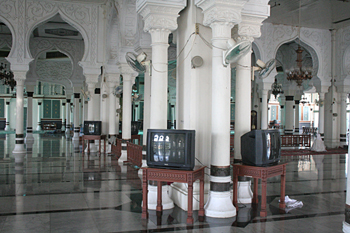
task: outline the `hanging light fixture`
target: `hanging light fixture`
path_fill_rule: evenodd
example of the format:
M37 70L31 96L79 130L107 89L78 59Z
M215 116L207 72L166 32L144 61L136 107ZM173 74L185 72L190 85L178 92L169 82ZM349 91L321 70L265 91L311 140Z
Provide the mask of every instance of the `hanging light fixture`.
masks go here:
M302 52L305 51L301 48L300 37L300 31L301 25L300 21L301 15L301 0L300 0L299 17L299 33L298 31L299 36L299 40L298 49L296 50L297 56L297 61L296 59L297 65L297 67L287 71L287 80L292 81L292 80L296 81L297 85L300 86L304 80L307 80L312 78L312 69L310 68L306 68L306 69L302 67Z
M310 103L305 96L303 96L300 102L302 105L303 103L303 107L305 104L309 104Z
M11 70L7 70L7 65L2 63L0 65L0 80L1 80L3 85L6 85L10 87L12 92L13 90L16 85L16 81L14 80L14 76L12 71Z
M282 85L278 83L277 84L277 80L275 77L275 80L271 87L272 91L272 93L275 97L275 100L279 94L283 94L285 92L282 89Z

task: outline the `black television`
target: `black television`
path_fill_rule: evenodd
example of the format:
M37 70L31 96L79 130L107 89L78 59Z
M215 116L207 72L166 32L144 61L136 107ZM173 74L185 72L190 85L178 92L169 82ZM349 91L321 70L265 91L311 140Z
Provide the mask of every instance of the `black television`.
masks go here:
M102 130L101 129L101 121L84 121L84 127L83 129L84 135L101 135Z
M163 129L148 129L147 134L147 166L155 168L177 169L184 170L193 170L195 163L195 130L185 130Z
M280 161L281 153L281 141L280 132L277 130L253 130L241 136L241 147L242 163L247 165L260 166L267 166L276 164Z

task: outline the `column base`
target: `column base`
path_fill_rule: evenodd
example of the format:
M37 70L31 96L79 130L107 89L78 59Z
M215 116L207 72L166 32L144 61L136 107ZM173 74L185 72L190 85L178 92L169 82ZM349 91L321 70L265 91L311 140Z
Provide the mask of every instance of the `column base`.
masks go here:
M65 126L62 126L61 129L62 132L66 130Z
M188 211L188 189L186 184L184 183L174 183L170 185L171 193L171 198L178 207L185 211ZM199 181L195 181L193 185L193 210L199 210L199 201L200 195L199 197L200 192ZM209 183L205 183L204 201L206 201L208 196L208 193Z
M122 143L122 149L120 158L118 159L118 163L124 163L122 162L127 161L127 148L126 150L127 145L126 143Z
M13 151L12 152L13 154L17 154L26 153L26 148L25 150L24 144L15 144L15 147Z
M148 186L148 209L152 210L156 210L157 202L157 186L149 185ZM170 209L174 208L174 202L170 199L169 192L169 187L168 185L164 185L163 187L162 185L162 202L163 210L168 209Z
M146 167L147 165L147 160L143 159L142 162L141 168L142 167ZM138 171L138 175L142 175L142 169L139 169Z
M343 228L342 229L344 233L350 233L350 224L346 223L348 222L343 221Z
M34 138L32 133L27 133L24 141L26 145L27 144L31 144L34 143Z
M237 199L238 203L247 204L248 204L252 203L253 193L251 189L251 181L239 181L238 184L238 197Z
M222 192L209 191L208 200L204 208L205 208L205 214L207 217L218 218L230 218L236 216L236 209L232 202L231 197L231 193L230 191Z
M72 139L74 141L79 141L79 133L74 133L74 135Z
M26 153L24 152L20 153L14 153L15 163L23 163Z
M10 125L6 125L5 129L3 130L8 131L10 131L11 130L9 126Z
M36 129L36 131L41 131L42 129L40 125L38 125Z

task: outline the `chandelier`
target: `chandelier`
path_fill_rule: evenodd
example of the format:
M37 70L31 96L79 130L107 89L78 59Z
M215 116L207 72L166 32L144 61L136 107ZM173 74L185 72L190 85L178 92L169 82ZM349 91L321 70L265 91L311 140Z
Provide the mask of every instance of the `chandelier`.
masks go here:
M271 87L272 91L272 93L275 97L275 100L279 94L283 94L285 92L282 89L282 85L277 83L277 79L275 77L275 80Z
M0 66L0 80L1 80L3 85L6 85L10 87L12 92L13 90L16 85L16 81L14 80L14 76L12 71L10 69L9 71L5 68L7 68L6 64L1 63Z
M301 19L301 0L299 2L299 29L298 27L299 40L298 49L296 50L297 56L297 61L296 59L297 64L297 68L293 68L289 71L287 71L287 80L292 81L292 80L296 81L298 87L299 86L300 87L303 81L306 80L311 79L312 77L312 70L313 69L309 68L304 69L302 66L302 52L305 51L301 48L300 44L301 44L300 40L301 36L300 37Z
M298 45L298 49L296 50L297 56L297 67L287 72L287 80L292 81L292 80L296 81L297 85L297 86L301 86L302 82L305 80L311 79L312 77L312 69L310 68L306 68L305 70L302 66L302 53L304 50L300 47L302 46Z

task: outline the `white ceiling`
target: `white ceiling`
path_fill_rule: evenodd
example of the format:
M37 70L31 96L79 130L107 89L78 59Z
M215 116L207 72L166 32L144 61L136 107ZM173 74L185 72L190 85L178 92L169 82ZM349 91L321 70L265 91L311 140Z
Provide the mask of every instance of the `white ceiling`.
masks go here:
M335 29L350 25L350 0L269 0L271 1L269 3L271 7L270 17L264 22L297 26L301 25L303 27L317 28L324 29ZM299 12L300 14L300 25L299 22ZM300 1L301 1L301 8L300 5Z

